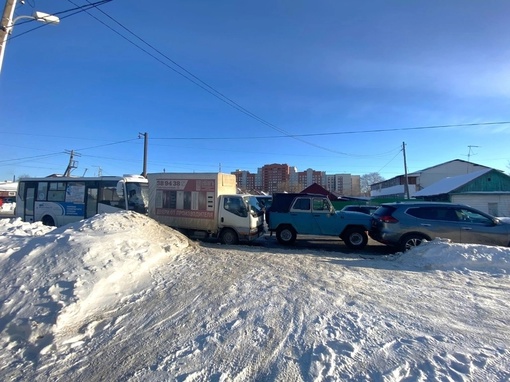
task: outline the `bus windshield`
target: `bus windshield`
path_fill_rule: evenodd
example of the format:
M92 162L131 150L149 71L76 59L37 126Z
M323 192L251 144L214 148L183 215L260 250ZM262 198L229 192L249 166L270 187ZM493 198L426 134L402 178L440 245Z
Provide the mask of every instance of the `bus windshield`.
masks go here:
M144 214L147 213L148 207L148 183L130 182L126 182L126 190L128 198L128 209Z

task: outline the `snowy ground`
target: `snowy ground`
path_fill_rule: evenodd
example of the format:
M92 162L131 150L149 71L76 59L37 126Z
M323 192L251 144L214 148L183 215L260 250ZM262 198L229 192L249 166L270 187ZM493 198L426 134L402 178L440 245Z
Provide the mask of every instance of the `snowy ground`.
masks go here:
M403 255L373 256L281 248L270 249L254 246L231 247L213 244L190 244L185 237L141 215L125 212L94 218L56 229L12 219L0 219L0 347L0 380L25 381L251 381L506 381L510 379L510 248L454 244L437 240L423 245Z

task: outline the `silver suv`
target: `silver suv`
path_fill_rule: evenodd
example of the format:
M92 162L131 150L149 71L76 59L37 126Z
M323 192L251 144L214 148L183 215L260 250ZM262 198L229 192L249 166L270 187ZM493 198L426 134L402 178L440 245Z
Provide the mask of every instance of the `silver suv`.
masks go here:
M402 252L420 244L424 239L429 241L437 237L450 239L454 242L503 246L510 246L510 224L487 214L465 205L448 203L418 202L406 202L402 203L386 203L373 213L369 235L372 239L388 245L397 247Z

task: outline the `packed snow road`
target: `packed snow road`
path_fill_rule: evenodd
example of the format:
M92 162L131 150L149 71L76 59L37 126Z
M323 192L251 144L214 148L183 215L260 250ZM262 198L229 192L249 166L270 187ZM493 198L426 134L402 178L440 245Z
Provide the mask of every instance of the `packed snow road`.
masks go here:
M0 263L5 289L1 290L1 331L0 380L68 381L272 381L414 381L437 380L466 381L504 381L510 379L510 314L509 291L510 249L434 241L412 250L412 255L361 256L357 253L341 253L280 247L274 250L259 246L230 247L208 243L186 245L187 240L174 231L136 214L123 213L93 217L90 221L56 229L13 222L2 227L3 234L0 238Z
M334 252L340 255L356 253L360 255L390 255L395 253L396 249L382 244L369 238L367 246L361 250L354 251L348 248L341 239L336 237L326 236L299 235L297 241L288 247L279 243L274 235L265 234L265 235L250 243L243 243L244 245L253 246L259 246L277 251L281 250L286 251L290 249L299 251L306 250Z

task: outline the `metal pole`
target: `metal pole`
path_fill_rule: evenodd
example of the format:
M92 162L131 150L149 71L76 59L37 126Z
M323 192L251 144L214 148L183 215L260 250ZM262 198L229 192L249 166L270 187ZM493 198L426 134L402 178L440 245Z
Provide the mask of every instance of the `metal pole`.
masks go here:
M12 27L13 18L17 0L7 0L4 9L1 21L0 30L0 73L1 73L7 40L10 34Z
M405 143L404 141L402 145L403 149L403 155L404 163L405 177L404 192L405 190L406 199L410 199L409 188L408 178L407 165L406 158Z
M144 133L139 133L139 137L143 135L144 137L144 147L143 166L143 170L141 175L146 178L147 178L147 166L148 146L148 133L146 132Z
M71 174L72 169L75 168L74 165L74 150L71 150L70 152L70 156L69 163L65 171L63 176L65 177L69 177Z

